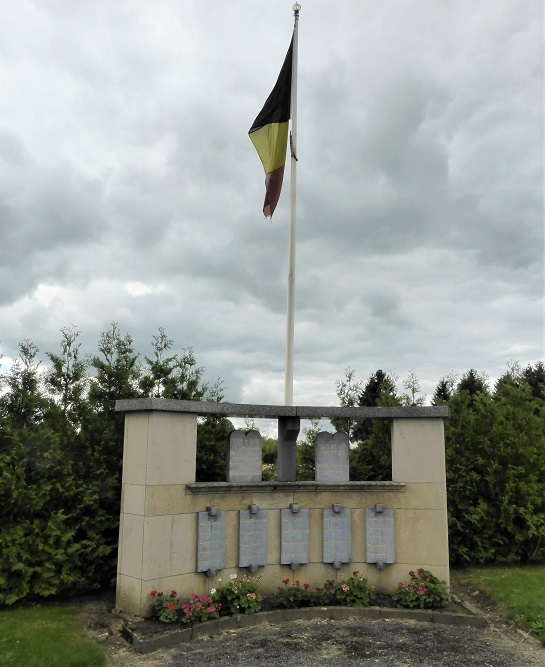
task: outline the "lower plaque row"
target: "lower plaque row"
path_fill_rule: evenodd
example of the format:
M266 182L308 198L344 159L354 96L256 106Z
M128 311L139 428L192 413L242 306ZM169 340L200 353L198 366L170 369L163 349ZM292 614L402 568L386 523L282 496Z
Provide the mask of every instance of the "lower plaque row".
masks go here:
M224 512L210 506L206 512L198 512L197 539L197 571L213 576L225 566L226 525ZM239 568L249 568L252 573L266 564L267 548L267 510L262 510L256 505L250 505L248 509L239 511ZM280 552L280 563L296 569L301 565L309 562L309 510L292 503L289 509L281 509ZM351 509L334 503L330 509L323 509L323 562L331 564L337 569L351 562L351 531L352 516ZM381 565L395 563L394 523L394 511L377 504L374 509L366 509L366 562Z

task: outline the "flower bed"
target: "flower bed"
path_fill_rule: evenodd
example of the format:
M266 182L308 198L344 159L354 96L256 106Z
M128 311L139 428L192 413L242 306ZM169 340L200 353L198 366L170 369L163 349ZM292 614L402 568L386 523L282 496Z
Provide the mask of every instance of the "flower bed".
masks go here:
M189 625L215 618L242 613L248 615L261 611L264 606L267 610L340 605L358 608L366 607L376 603L378 599L364 575L356 571L351 576L335 582L331 580L325 582L323 586L312 589L308 583L302 583L298 580L284 579L273 596L264 600L258 589L263 573L253 579L249 574L240 578L235 574L230 575L229 581L224 584L221 578L217 580L217 587L211 589L210 594L198 596L193 593L185 603L178 599L176 591L172 590L168 596L156 590L151 591L150 596L154 598L154 608L156 619L166 623L180 622ZM411 570L409 582L399 582L397 590L391 598L380 597L381 605L405 608L437 609L445 606L449 598L446 586L429 571L419 568L416 573ZM387 599L391 603L385 605Z

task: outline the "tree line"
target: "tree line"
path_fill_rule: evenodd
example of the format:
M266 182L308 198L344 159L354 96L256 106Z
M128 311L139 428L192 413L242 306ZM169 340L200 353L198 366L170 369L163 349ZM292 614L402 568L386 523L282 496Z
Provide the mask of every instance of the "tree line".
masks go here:
M124 419L114 408L119 398L160 397L191 400L223 401L222 381L208 384L191 348L175 351L174 344L162 328L152 339L152 355L143 357L135 349L133 340L114 323L100 335L96 354L85 357L81 354L80 333L75 327L62 328L58 351L45 353L45 363L33 341L23 341L9 371L0 375L0 604L111 587L115 579L120 506ZM523 369L514 366L491 388L486 378L472 369L460 378L449 376L439 382L431 402L449 406L450 416L445 422L451 560L454 564L503 560L540 560L545 558L545 443L544 433L545 367L540 361ZM351 442L350 479L389 479L391 475L390 426L386 420L338 421L332 427L348 432ZM358 381L350 368L336 386L340 405L418 405L424 402L416 376L411 372L398 393L395 379L378 369L365 383ZM225 481L227 436L235 428L228 419L212 417L198 422L197 481ZM314 479L314 438L321 426L312 421L298 444L298 479ZM264 479L274 479L276 440L264 438Z
M222 401L223 389L220 379L211 385L203 381L204 369L198 366L192 348L173 351L173 342L161 328L152 340L152 356L141 358L129 334L123 334L115 323L100 335L97 354L86 357L81 355L80 332L74 327L62 328L59 351L45 353L47 364L43 366L37 346L30 340L23 341L9 371L0 375L0 604L11 604L19 600L98 589L111 586L115 580L120 507L124 417L114 410L118 398L158 397L192 400ZM211 417L198 424L197 480L202 481L225 479L226 439L233 427L229 420Z
M523 368L513 363L491 388L487 377L472 369L458 378L450 375L440 380L431 399L432 405L448 405L450 417L445 420L445 436L450 558L452 564L530 561L543 561L545 553L545 365L540 361ZM386 420L363 420L359 422L332 422L338 430L346 430L351 436L350 467L351 479L391 479L391 449L390 426ZM416 375L411 372L403 384L405 392L397 393L396 380L379 369L364 383L356 381L354 369L347 369L344 379L337 382L337 391L341 404L362 406L421 405L424 401Z

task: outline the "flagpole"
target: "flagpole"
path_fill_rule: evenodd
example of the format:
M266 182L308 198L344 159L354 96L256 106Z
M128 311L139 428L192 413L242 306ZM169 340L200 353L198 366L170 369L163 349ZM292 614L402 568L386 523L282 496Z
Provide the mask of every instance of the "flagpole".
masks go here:
M295 274L296 219L296 181L297 151L297 75L298 53L298 32L299 14L301 7L298 3L293 4L294 18L291 103L291 130L290 141L291 163L290 198L289 256L286 343L285 378L285 405L293 405L293 363L294 329Z

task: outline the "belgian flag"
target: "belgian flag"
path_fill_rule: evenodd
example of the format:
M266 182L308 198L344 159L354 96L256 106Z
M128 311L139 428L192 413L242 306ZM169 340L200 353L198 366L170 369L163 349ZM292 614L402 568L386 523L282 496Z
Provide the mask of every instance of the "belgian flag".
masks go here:
M266 176L265 181L266 191L263 212L266 217L272 217L280 196L286 159L290 114L292 80L293 36L290 45L276 84L249 131L250 138L262 162Z

